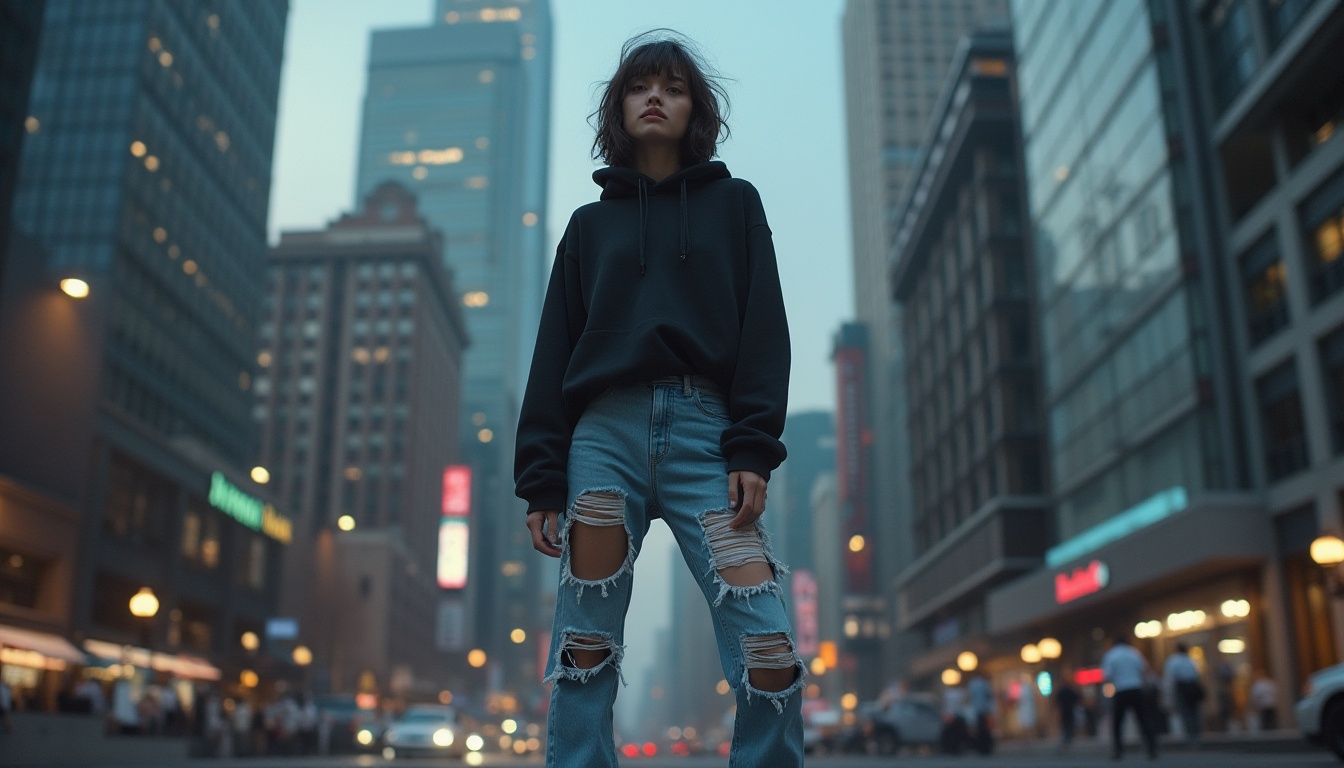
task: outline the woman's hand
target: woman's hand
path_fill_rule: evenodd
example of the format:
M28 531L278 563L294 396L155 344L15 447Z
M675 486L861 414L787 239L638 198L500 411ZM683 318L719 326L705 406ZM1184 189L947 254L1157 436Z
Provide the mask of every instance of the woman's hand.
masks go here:
M529 513L527 517L527 526L531 532L533 546L538 551L548 556L557 557L561 556L558 525L558 511L549 510L545 511L538 510Z
M738 512L730 524L731 529L739 530L752 525L765 509L767 482L762 476L750 471L740 470L729 473L729 507Z

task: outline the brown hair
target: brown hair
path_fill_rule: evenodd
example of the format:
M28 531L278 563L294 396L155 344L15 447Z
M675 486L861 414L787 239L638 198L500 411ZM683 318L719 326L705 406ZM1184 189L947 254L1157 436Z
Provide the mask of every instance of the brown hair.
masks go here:
M598 109L588 117L596 132L593 144L593 157L613 166L628 166L633 162L634 140L625 129L622 108L626 87L636 78L654 75L674 75L685 80L692 102L692 112L689 124L680 144L680 159L682 168L707 161L716 155L720 137L727 138L730 132L726 119L728 112L728 98L719 74L706 65L703 57L690 40L670 29L654 29L627 40L622 47L616 71L603 90Z

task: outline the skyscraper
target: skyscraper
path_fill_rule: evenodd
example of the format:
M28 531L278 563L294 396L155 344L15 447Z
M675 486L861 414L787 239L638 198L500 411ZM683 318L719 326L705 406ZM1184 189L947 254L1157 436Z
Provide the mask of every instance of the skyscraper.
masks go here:
M522 386L538 321L550 248L545 241L551 24L546 0L521 0L504 4L482 0L439 0L433 26L375 32L372 37L356 193L362 196L386 180L394 180L415 191L424 218L444 235L446 259L459 289L472 345L465 358L461 424L464 462L473 468L474 591L477 601L468 635L499 664L508 680L536 680L534 642L545 642L546 622L539 622L541 581L520 505L512 496L512 454ZM510 641L513 630L522 628L529 638L525 646Z
M918 558L898 576L900 626L921 638L920 653L911 660L911 682L932 683L968 649L989 660L994 653L984 628L984 600L989 589L1039 565L1050 540L1050 511L1045 486L1039 381L1024 208L1012 38L1009 29L985 30L964 38L932 118L937 128L922 149L905 215L898 230L891 284L907 318L904 328L912 469L909 479L914 502L913 544Z
M359 210L316 232L285 232L271 254L267 311L259 337L256 419L262 427L262 460L274 477L277 495L295 519L295 538L286 561L281 610L312 630L316 688L352 693L366 670L379 692L405 696L418 682L423 691L459 686L463 670L435 651L455 651L436 637L440 547L446 469L456 463L462 353L467 341L460 303L442 260L442 241L417 212L415 198L404 188L389 182L370 193ZM441 553L463 564L465 551Z
M69 627L115 657L123 643L202 654L220 668L235 660L238 636L273 615L281 548L290 534L283 510L276 510L251 465L257 441L249 420L256 326L264 277L265 237L281 58L288 5L284 0L212 5L145 0L105 3L53 0L46 3L12 222L29 239L11 254L1 332L6 362L0 382L0 471L27 490L16 517L7 516L0 537L37 575L44 608L68 610ZM148 589L161 609L150 619L136 618L127 607L131 596ZM80 278L88 287L87 298L57 292L63 278ZM41 537L40 532L74 532L74 539ZM80 554L46 549L56 540Z
M10 234L9 225L20 150L24 135L39 128L28 113L28 98L32 80L44 8L43 1L0 0L0 48L9 52L0 63L0 167L0 285L3 285L4 269Z
M856 320L867 327L869 423L865 426L872 436L872 503L875 509L871 533L884 554L877 583L887 585L915 556L910 541L912 520L908 485L909 465L899 307L890 298L888 273L901 200L927 131L929 119L960 38L984 24L1007 22L1007 0L846 0L843 24L846 117L848 141ZM893 664L886 675L899 675L899 659L907 654L892 647L882 656ZM894 592L886 591L887 603L894 606Z
M1344 38L1344 4L1328 1L1258 3L1229 0L1194 5L1168 0L1127 0L1095 4L1016 0L1013 5L1044 368L1044 401L1058 542L1046 553L1046 566L992 592L987 605L989 631L1017 638L1055 632L1071 664L1096 657L1098 633L1132 632L1150 659L1160 662L1181 641L1244 691L1255 667L1281 680L1296 680L1339 658L1325 573L1308 557L1312 538L1340 521L1341 444L1331 434L1339 413L1340 341L1344 320L1339 262L1344 144L1334 128L1344 109L1344 82L1334 61Z

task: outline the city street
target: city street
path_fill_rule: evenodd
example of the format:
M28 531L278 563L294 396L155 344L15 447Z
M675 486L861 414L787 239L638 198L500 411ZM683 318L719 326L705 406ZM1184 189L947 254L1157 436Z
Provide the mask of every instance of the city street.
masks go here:
M916 765L922 768L976 768L982 766L1015 766L1026 768L1033 766L1087 768L1116 765L1105 752L1089 749L1072 755L1006 753L989 757L971 756L957 757L906 755L895 758L840 756L813 756L806 761L809 768L873 768L897 765ZM1210 750L1198 753L1179 751L1168 752L1151 763L1134 751L1118 764L1179 766L1186 768L1265 768L1287 766L1295 768L1322 768L1339 764L1328 752L1229 753ZM253 760L191 760L171 765L219 768L371 768L375 766L422 766L463 765L459 762L428 759L400 760L393 763L369 756L341 758L308 758ZM717 757L659 757L655 758L622 759L621 766L653 768L706 768L724 766L727 760ZM486 755L482 765L501 768L543 765L539 757L521 759L499 755ZM109 764L99 768L148 768L146 763Z

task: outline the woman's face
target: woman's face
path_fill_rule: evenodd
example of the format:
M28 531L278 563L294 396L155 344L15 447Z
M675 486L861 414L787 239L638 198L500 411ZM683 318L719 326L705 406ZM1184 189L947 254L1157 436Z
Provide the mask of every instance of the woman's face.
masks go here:
M683 79L674 75L657 74L634 78L627 84L623 101L623 126L637 144L656 143L678 143L687 132L693 106L687 86Z

